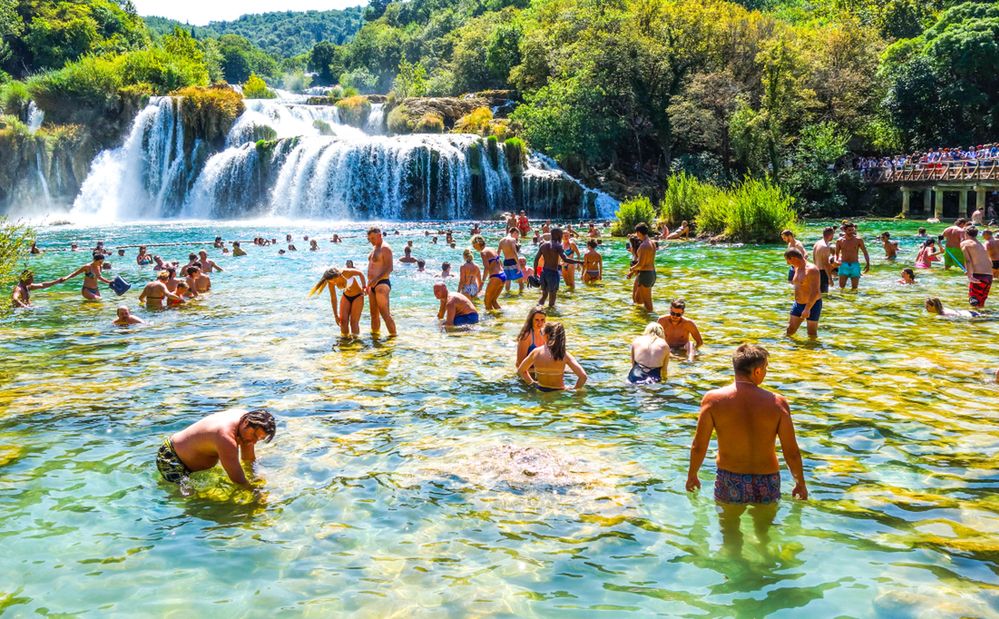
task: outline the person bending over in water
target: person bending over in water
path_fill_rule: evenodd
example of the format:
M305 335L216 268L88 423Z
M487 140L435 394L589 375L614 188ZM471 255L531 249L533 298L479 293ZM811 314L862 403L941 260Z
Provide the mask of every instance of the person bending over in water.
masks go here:
M587 251L583 258L583 279L584 283L591 283L602 279L602 256L597 250L598 245L596 241L592 239L587 242Z
M69 277L62 277L48 282L38 283L34 283L34 273L29 269L22 272L17 283L12 292L12 305L16 308L26 308L31 307L30 300L30 292L34 290L41 290L65 282Z
M544 334L544 330L546 323L546 311L543 305L537 305L531 309L522 328L519 333L517 338L516 365L518 368L525 358L534 350L540 346L544 346L547 341Z
M260 441L270 443L276 432L276 421L268 411L255 410L244 414L237 411L229 411L212 414L165 439L158 452L156 460L157 467L163 478L170 483L182 483L194 472L211 469L220 461L231 482L244 487L250 486L240 462L251 464L256 461L255 444Z
M992 264L987 249L977 240L978 232L976 226L968 226L965 230L966 239L961 244L961 250L965 259L966 271L969 284L969 304L976 308L983 308L989 295L993 279L992 272Z
M486 247L485 239L480 235L476 235L471 240L472 248L479 252L483 266L483 273L487 279L487 283L484 296L485 310L500 310L501 308L498 302L498 298L503 289L506 276L500 264L500 258L496 251Z
M910 268L904 268L901 273L901 278L896 282L899 284L906 285L910 285L915 284L915 272Z
M477 297L482 285L481 271L478 266L474 264L473 255L470 249L463 250L463 258L464 262L459 270L459 288L460 292L472 300Z
M681 356L685 356L689 362L693 361L697 353L698 348L703 345L703 339L694 321L684 317L685 311L685 299L679 298L671 302L669 315L660 317L657 322L663 329L663 336L672 353Z
M434 296L441 302L437 318L445 320L445 326L462 326L476 324L480 321L475 307L467 297L460 293L451 293L444 282L437 282L433 288Z
M550 309L555 307L560 280L560 263L577 264L582 264L582 261L569 258L563 252L563 231L557 227L550 230L550 239L540 244L532 266L538 275L539 265L543 264L539 275L541 282L542 296L538 304L543 306L547 300Z
M89 300L99 300L102 298L98 287L98 281L107 284L112 282L101 275L102 267L104 260L104 256L103 252L94 252L92 256L92 262L81 267L65 278L70 279L75 277L80 274L84 274L84 278L81 293L84 299Z
M775 442L779 438L784 459L796 482L791 495L804 500L808 497L800 451L796 439L788 401L782 396L759 387L767 375L768 353L763 347L743 343L733 354L735 382L731 385L710 391L703 397L695 434L690 451L690 460L686 484L687 492L701 488L698 472L706 455L713 433L717 433L717 472L715 484L715 500L721 503L742 505L776 503L780 497L780 469L775 450Z
M924 306L927 312L949 318L963 318L965 319L976 318L981 315L977 312L966 310L956 310L945 308L939 298L934 297L925 299Z
M650 312L654 311L652 290L657 278L655 267L656 246L649 236L649 228L647 224L641 223L635 226L635 234L639 244L635 251L635 262L628 272L628 279L637 274L633 289L633 303L643 305L646 311Z
M813 264L809 263L797 249L792 249L785 252L785 260L794 270L792 281L794 292L794 303L790 311L789 322L786 332L786 336L793 336L800 326L802 322L807 320L807 328L808 336L813 339L817 337L817 330L822 308L822 295L820 289L820 276L819 269Z
M365 275L359 270L352 268L339 269L332 268L325 271L321 279L309 292L309 297L321 292L324 288L328 289L335 322L340 327L342 336L347 336L349 327L349 333L355 336L359 335L359 323L364 304L364 291L366 287ZM335 288L340 288L343 293L338 305Z
M147 309L163 309L164 305L164 299L168 299L175 304L179 304L184 302L183 298L179 295L171 292L167 285L167 281L171 275L166 271L160 271L157 276L157 279L147 284L139 296L139 302L144 303Z
M631 359L633 364L628 376L629 382L633 384L642 384L659 383L663 380L662 372L666 370L670 350L665 338L663 327L657 321L647 325L642 335L635 338L631 346Z
M546 392L567 390L564 380L564 373L567 366L577 376L578 380L572 389L579 390L585 385L587 378L586 372L566 349L566 341L564 327L559 323L548 323L544 328L545 344L536 348L528 354L518 367L518 372L528 385L536 387L539 391ZM532 377L530 372L532 368L536 371L537 381Z
M396 326L390 310L390 299L391 285L390 276L394 269L393 253L391 247L383 241L382 229L373 226L367 233L368 242L374 247L368 258L368 290L372 333L380 333L381 321L384 320L390 336L397 335Z
M122 327L139 324L145 324L145 321L131 314L129 308L126 306L117 307L116 318L113 322L114 326Z

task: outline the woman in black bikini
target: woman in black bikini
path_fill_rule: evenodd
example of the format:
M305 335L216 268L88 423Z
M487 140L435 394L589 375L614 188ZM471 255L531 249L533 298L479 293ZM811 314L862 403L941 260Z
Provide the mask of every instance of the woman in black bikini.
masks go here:
M536 348L546 344L546 340L543 332L546 324L546 311L545 307L539 305L532 308L528 315L524 325L519 334L517 341L516 364L518 368L525 358Z
M84 273L84 279L81 292L84 299L89 300L101 300L101 296L98 287L98 281L102 282L106 284L111 284L111 281L103 277L101 273L104 256L103 252L94 252L92 262L81 267L65 278L70 279Z
M340 327L343 336L347 336L349 327L349 333L355 336L359 335L359 324L364 305L364 290L366 286L365 275L359 270L352 268L337 269L332 267L324 273L321 279L312 289L309 294L310 297L321 292L324 288L328 288L335 321ZM338 305L335 288L343 289L343 293Z
M498 302L498 298L502 291L506 280L497 252L487 247L483 236L477 235L471 239L472 247L480 253L483 265L483 276L487 281L484 299L486 310L500 310L501 308Z

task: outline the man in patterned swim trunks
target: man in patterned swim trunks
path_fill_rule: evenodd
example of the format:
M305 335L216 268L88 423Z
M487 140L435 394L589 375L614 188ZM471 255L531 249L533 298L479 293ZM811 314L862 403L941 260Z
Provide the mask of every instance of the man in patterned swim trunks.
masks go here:
M723 507L722 528L724 537L728 540L739 536L738 519L748 505L767 505L768 509L757 509L752 512L758 537L763 540L776 512L776 504L780 497L780 475L774 442L779 438L784 458L795 480L792 496L807 500L808 493L803 475L802 457L797 444L788 403L784 397L759 387L766 377L769 353L761 346L742 344L733 355L735 381L731 385L710 391L703 397L695 435L691 447L686 489L691 492L701 487L697 474L708 450L712 434L717 432L717 473L714 490L715 498Z

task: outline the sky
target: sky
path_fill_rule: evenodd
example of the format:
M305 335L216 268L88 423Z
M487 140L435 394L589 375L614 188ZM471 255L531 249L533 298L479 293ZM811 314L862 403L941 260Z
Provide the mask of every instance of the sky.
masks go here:
M280 11L331 10L366 4L367 0L132 0L138 12L141 16L158 16L171 18L194 25L205 25L211 21L225 21L234 19L244 14Z

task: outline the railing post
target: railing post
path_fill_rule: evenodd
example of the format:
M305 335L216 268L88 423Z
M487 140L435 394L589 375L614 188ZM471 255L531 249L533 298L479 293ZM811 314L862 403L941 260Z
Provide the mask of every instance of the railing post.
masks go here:
M932 190L934 194L934 217L939 220L943 218L943 204L944 192L936 187L933 187Z

